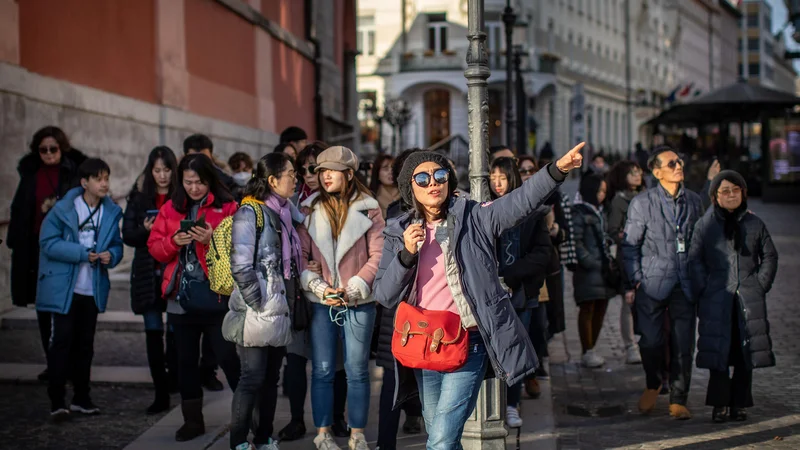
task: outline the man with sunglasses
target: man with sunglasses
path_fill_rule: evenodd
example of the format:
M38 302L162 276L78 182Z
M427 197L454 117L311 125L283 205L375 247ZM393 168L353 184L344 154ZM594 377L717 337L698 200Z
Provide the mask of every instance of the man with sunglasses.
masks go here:
M696 222L702 216L703 210L700 196L684 187L684 162L670 146L658 146L648 159L648 166L659 184L635 197L630 203L622 246L624 266L627 273L625 300L630 304L635 302L636 316L641 337L639 344L647 386L639 401L639 409L644 415L652 411L658 398L661 385L663 350L668 338L670 345L670 416L681 421L692 417L686 406L690 384L695 341L696 309L691 295L688 253L688 245ZM665 331L665 314L669 317L669 337Z

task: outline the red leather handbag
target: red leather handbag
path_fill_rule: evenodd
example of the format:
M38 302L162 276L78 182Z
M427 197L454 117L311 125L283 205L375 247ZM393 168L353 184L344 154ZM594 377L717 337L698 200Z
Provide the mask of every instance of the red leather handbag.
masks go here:
M468 331L462 327L460 316L448 311L440 311L422 310L403 301L398 307L395 317L392 341L392 352L399 363L408 368L423 369L442 372L451 372L463 366L467 360L468 352Z

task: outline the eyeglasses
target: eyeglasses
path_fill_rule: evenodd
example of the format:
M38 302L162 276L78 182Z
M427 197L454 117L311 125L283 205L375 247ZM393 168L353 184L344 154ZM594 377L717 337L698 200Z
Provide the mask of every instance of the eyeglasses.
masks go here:
M718 193L721 196L728 196L733 195L737 196L741 194L743 190L739 187L734 187L732 188L728 188L719 190Z
M531 175L535 174L537 171L536 169L532 168L528 169L520 169L519 171L520 175L524 176Z
M449 170L441 168L435 170L432 174L427 172L422 172L414 174L412 178L417 185L422 188L426 188L430 185L432 180L441 185L447 183L449 178Z
M46 154L50 153L51 154L55 154L59 152L60 148L57 146L44 146L38 148L39 153L43 155Z
M668 162L666 165L670 170L675 170L679 164L682 167L684 167L684 161L679 158Z
M644 173L642 171L638 169L634 169L629 172L629 175L634 176L640 176Z
M317 166L315 165L309 165L307 168L302 166L297 170L300 176L306 176L306 174L309 174L314 175L316 172Z

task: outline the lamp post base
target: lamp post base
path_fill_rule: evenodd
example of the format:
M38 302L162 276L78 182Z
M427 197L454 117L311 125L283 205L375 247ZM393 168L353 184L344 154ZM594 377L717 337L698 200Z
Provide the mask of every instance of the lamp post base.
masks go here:
M494 378L483 382L475 409L470 417L466 422L461 442L464 450L505 450L506 446L505 440L508 434L504 422L506 398L506 384L498 379Z

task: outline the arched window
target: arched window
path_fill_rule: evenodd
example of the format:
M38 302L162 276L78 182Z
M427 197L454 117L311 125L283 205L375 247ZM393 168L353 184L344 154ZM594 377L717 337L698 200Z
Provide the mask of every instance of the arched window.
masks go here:
M450 136L450 91L443 89L432 89L425 92L424 96L425 118L427 145L430 146Z

